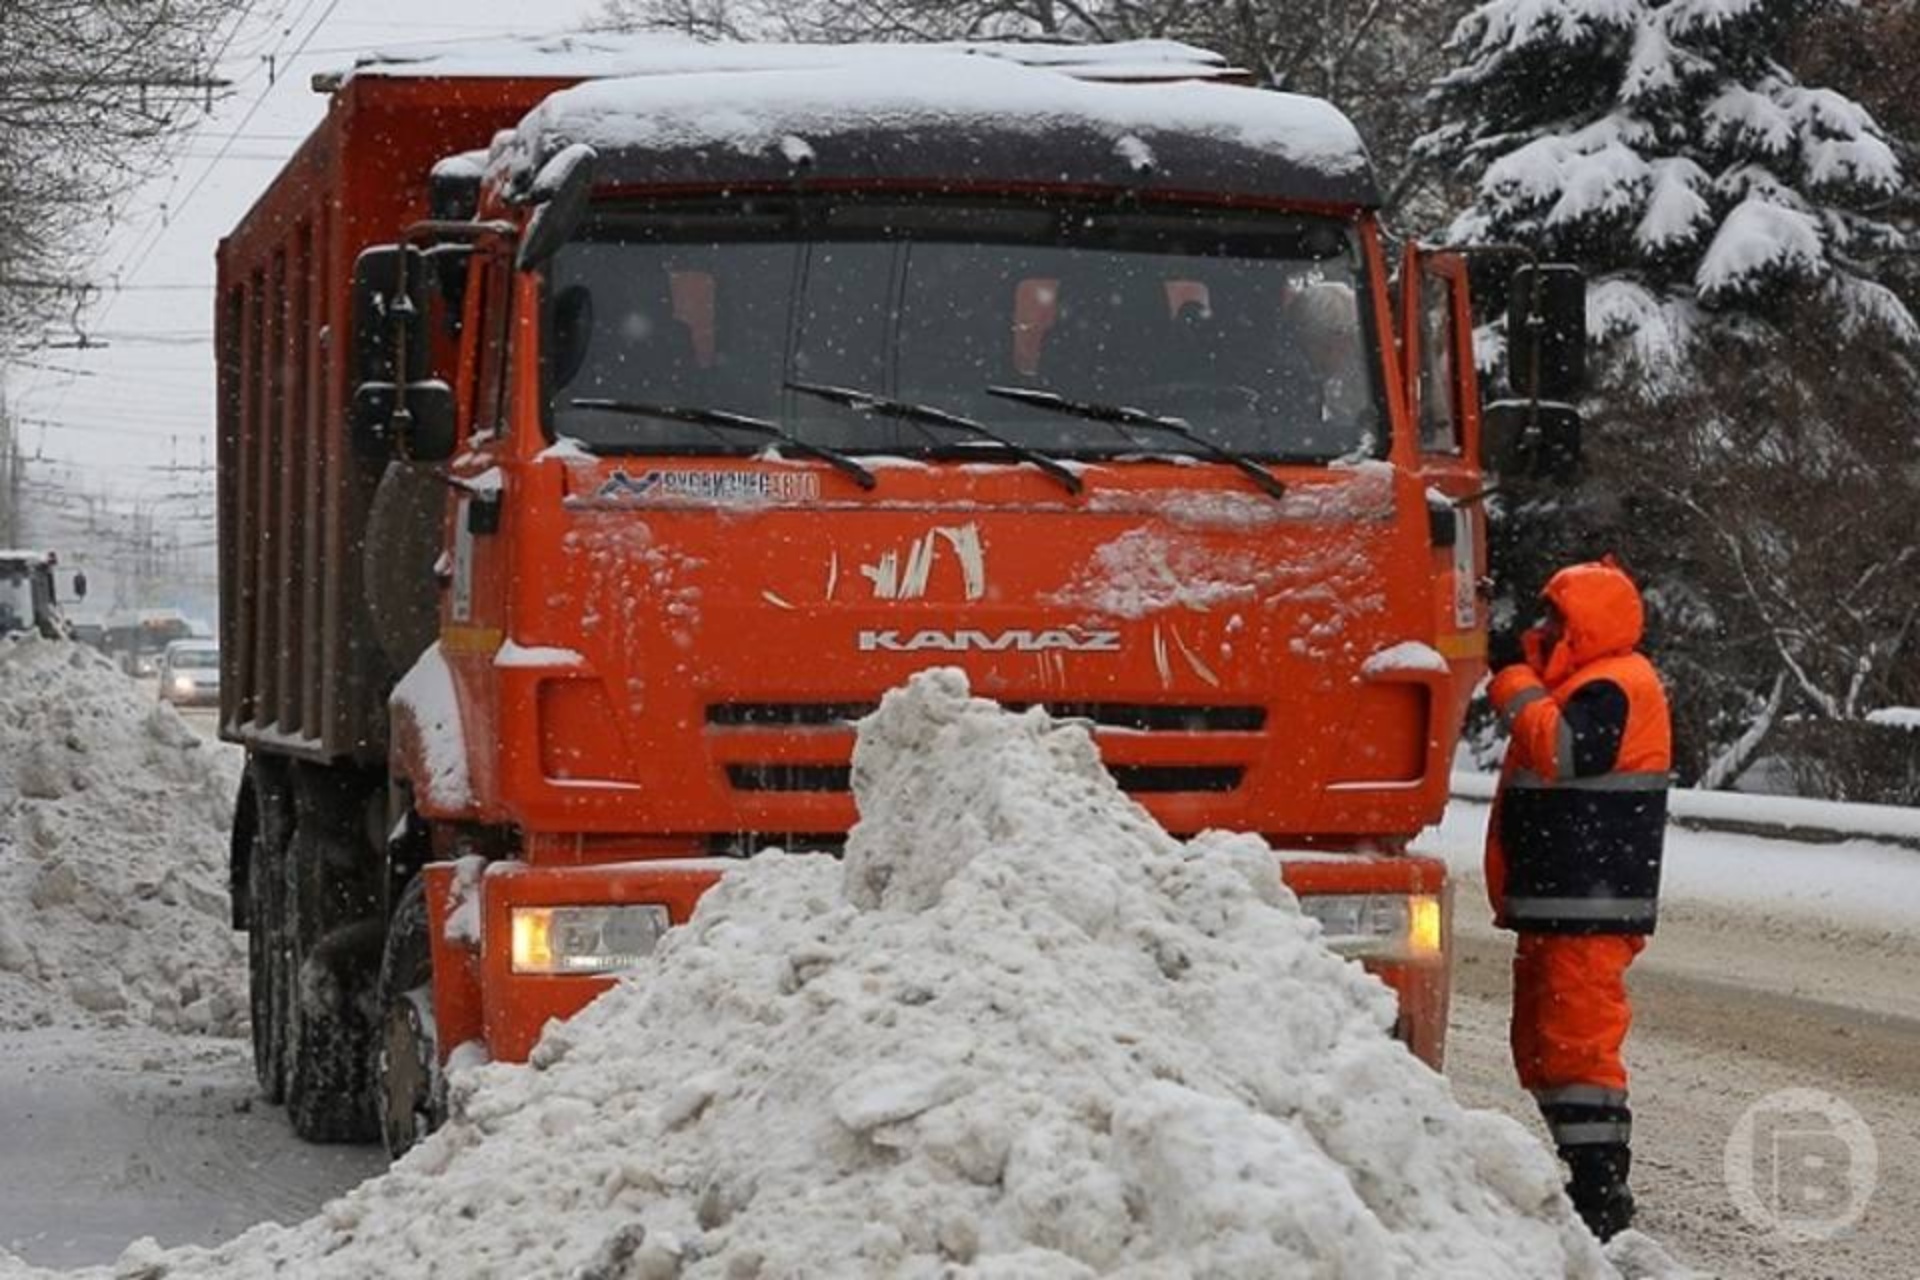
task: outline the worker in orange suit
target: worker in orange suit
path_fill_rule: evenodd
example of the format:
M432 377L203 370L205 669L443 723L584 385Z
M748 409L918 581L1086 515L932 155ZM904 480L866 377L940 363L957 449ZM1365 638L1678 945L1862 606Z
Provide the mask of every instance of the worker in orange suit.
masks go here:
M1534 1095L1570 1176L1568 1192L1583 1220L1603 1240L1630 1225L1635 1205L1629 1188L1631 1120L1622 1047L1632 1017L1624 975L1655 925L1671 759L1670 721L1665 692L1651 662L1637 650L1644 629L1641 596L1629 576L1610 557L1556 572L1542 593L1545 620L1521 636L1517 661L1497 665L1489 697L1511 733L1487 840L1487 882L1497 925L1517 932L1511 1041L1520 1083Z

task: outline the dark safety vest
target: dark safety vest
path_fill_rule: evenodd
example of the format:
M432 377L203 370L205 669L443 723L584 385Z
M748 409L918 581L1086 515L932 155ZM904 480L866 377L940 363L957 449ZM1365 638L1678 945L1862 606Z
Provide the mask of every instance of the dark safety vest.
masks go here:
M1504 777L1498 810L1498 835L1506 868L1502 923L1519 931L1570 934L1649 934L1655 930L1672 752L1666 694L1650 662L1636 652L1595 660L1551 691L1540 687L1523 692L1505 709L1511 723L1533 702L1550 697L1559 712L1550 761L1533 758L1546 748L1539 740Z

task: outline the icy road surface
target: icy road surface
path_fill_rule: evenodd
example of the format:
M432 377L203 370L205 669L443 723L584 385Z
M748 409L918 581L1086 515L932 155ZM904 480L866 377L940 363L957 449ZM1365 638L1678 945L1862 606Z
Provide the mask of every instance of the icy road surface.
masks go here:
M102 1031L47 1028L9 1034L0 1061L0 1245L33 1263L65 1266L112 1261L131 1240L150 1234L165 1244L221 1242L264 1220L295 1222L308 1217L328 1198L385 1167L384 1155L373 1148L307 1146L293 1140L281 1110L258 1102L246 1043L238 1040L175 1036L145 1028Z

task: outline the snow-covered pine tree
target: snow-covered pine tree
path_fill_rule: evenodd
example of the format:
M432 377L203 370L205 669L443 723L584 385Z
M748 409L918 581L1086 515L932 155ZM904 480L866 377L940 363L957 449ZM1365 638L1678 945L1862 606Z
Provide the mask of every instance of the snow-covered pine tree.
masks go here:
M1599 337L1630 339L1634 352L1655 367L1678 365L1706 315L1768 317L1789 295L1802 305L1817 298L1849 330L1884 327L1906 343L1920 342L1920 327L1895 296L1873 280L1873 260L1900 246L1901 232L1873 212L1899 192L1904 178L1894 152L1866 110L1840 94L1800 84L1779 58L1796 27L1832 5L1832 0L1492 0L1465 17L1449 44L1460 64L1439 82L1433 100L1441 122L1420 144L1422 152L1473 186L1474 202L1449 231L1455 241L1517 240L1587 266L1596 280L1591 311Z
M1571 492L1518 485L1496 502L1495 569L1507 610L1529 612L1533 592L1557 566L1609 550L1623 553L1647 591L1655 652L1670 680L1682 777L1724 786L1763 752L1795 774L1860 779L1817 790L1896 802L1908 795L1862 766L1889 752L1860 721L1867 711L1920 696L1920 490L1909 461L1920 446L1920 329L1902 300L1874 279L1879 261L1904 245L1889 210L1903 193L1897 154L1868 112L1843 95L1801 83L1790 69L1796 31L1816 15L1844 24L1861 16L1846 0L1490 0L1466 16L1449 46L1458 63L1433 94L1439 122L1419 146L1471 192L1445 239L1521 242L1589 269L1591 325L1601 344L1589 414L1587 479Z

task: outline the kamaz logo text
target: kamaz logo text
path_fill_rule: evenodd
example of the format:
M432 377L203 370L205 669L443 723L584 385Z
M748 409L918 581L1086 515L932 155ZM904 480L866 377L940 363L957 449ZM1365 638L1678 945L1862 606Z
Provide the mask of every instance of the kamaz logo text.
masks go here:
M911 633L889 630L863 630L858 633L858 649L862 652L961 652L970 650L989 652L1120 652L1120 633L1115 631L1012 630L989 633L981 630L964 629L955 631L922 630Z

